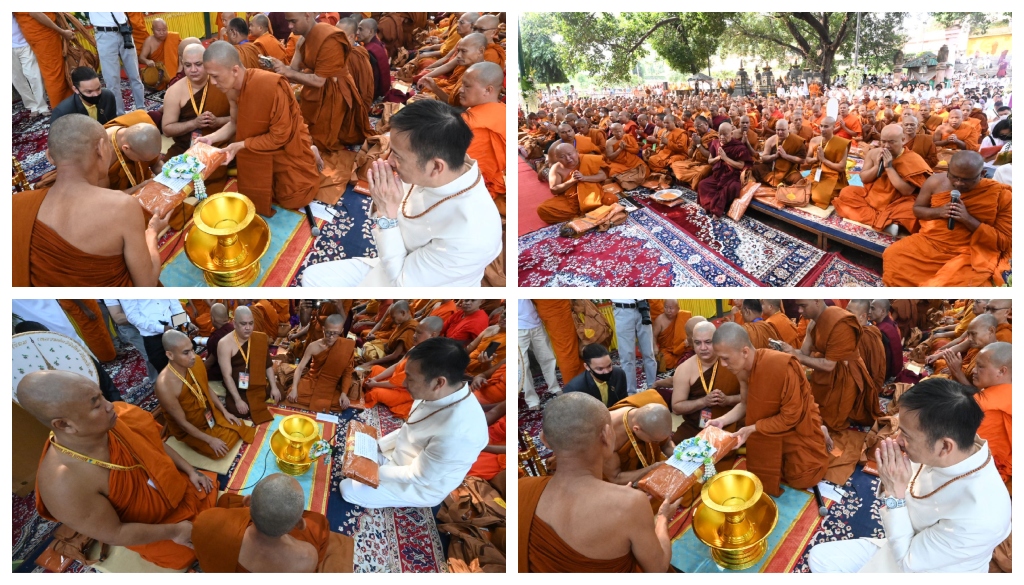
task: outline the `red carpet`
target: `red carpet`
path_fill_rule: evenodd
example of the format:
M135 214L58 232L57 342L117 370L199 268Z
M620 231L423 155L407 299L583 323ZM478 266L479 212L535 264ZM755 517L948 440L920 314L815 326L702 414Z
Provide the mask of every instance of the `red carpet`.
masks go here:
M519 226L518 237L548 226L545 222L539 218L536 212L537 207L544 201L552 196L551 192L547 185L538 180L536 171L532 168L520 157L518 161L518 176L519 184L518 190L519 208L519 215L518 220Z

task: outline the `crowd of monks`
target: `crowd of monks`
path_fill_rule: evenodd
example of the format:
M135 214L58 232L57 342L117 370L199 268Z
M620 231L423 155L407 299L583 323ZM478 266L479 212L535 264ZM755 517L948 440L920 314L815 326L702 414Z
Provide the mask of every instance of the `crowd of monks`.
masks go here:
M692 493L672 502L654 499L633 487L670 457L676 444L697 434L708 425L734 434L745 451L745 468L759 478L767 495L780 496L784 487L809 490L824 479L842 486L859 464L875 465L873 447L898 417L898 387L905 388L929 377L947 377L969 388L986 415L977 434L988 443L1001 477L1012 493L1011 302L1007 300L732 300L732 309L712 320L680 310L678 300L649 300L659 364L670 376L647 381L647 389L621 399L611 394L608 370L592 356L608 356L607 350L594 352L572 325L575 317L568 301L535 301L566 381L566 358L584 356L583 376L593 376L601 394L564 389L545 403L540 440L554 453L546 462L547 475L528 476L520 466L520 572L664 572L672 555L666 526L680 507L693 504ZM715 467L720 472L737 463L737 453L731 451ZM603 514L591 513L599 505Z
M152 216L130 197L146 186L169 158L186 152L193 143L207 143L226 151L225 162L205 180L207 194L221 193L230 176L237 176L237 190L251 199L260 215L273 216L272 204L298 211L316 200L334 206L350 182L356 182L355 162L360 147L387 127L372 127L370 115L381 116L379 109L422 99L436 99L463 109L462 117L474 134L467 155L478 162L483 181L504 219L505 187L504 23L502 15L470 12L440 15L424 13L253 13L222 13L217 39L183 38L158 17L149 36L141 13L129 13L144 79L149 70L157 81L150 89L166 89L163 109L151 113L139 108L100 124L95 115L69 114L55 119L49 130L47 156L56 168L30 190L14 196L14 285L21 286L156 286L161 269L156 241L169 225L180 230L186 220L184 206L176 206L163 217ZM52 106L71 93L60 52L62 32L39 25L26 13L15 13L42 67ZM394 87L403 55L419 88L415 95ZM164 151L164 137L174 143Z
M261 479L250 496L219 494L216 475L196 469L163 439L171 437L210 460L224 459L239 442L253 443L258 426L273 421L268 404L325 413L382 405L404 421L414 402L406 385L406 355L413 347L433 337L446 337L464 346L471 359L460 384L468 384L487 417L489 441L467 474L488 482L505 496L505 308L502 300L195 300L182 301L193 326L186 332L167 326L161 338L168 362L153 384L159 407L153 414L123 402L107 402L96 383L76 374L50 370L27 375L16 389L20 405L51 431L37 473L36 503L39 514L104 543L128 547L154 566L181 570L198 563L205 572L352 572L353 539L331 531L324 515L304 510L305 495L294 478L279 474ZM99 313L94 301L70 301L62 304L81 329ZM83 343L102 352L111 342L109 331L101 327L83 332ZM102 353L105 362L116 356Z
M840 217L902 238L884 253L882 280L887 286L1001 286L1010 262L1012 187L986 177L984 163L997 157L991 148L980 154L981 137L990 133L988 117L970 97L893 102L889 97L873 99L867 89L838 103L838 116L826 115L827 100L820 95L805 98L735 97L725 92L694 92L684 97L663 95L575 97L562 101L544 102L536 113L520 114L519 144L529 157L538 159L538 177L549 184L553 197L537 207L538 217L551 224L567 221L617 201L617 192L637 188L655 174L662 176L661 185L685 185L697 193L699 205L709 214L721 218L750 181L777 188L798 185L810 187L809 205L833 210ZM861 185L849 185L848 169L851 155L862 157ZM958 201L950 201L953 190L960 192Z

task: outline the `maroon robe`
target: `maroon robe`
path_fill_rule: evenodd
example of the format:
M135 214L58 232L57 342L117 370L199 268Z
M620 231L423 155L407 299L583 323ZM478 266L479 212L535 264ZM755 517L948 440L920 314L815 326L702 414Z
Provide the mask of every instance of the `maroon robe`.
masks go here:
M701 206L709 213L717 217L721 217L729 207L734 199L740 195L742 187L740 176L742 171L733 168L720 159L714 163L711 174L698 184L698 200ZM718 149L724 149L728 157L735 161L743 162L746 168L753 163L750 152L741 140L733 140L721 145L716 139L711 146L711 157L717 156Z
M379 38L375 37L370 42L364 45L371 57L371 64L373 68L375 88L374 95L374 100L388 93L391 86L391 77L390 62L386 48Z
M883 321L875 324L882 334L886 357L886 379L890 379L898 374L903 370L904 360L902 344L900 333L898 328L890 316L887 315Z

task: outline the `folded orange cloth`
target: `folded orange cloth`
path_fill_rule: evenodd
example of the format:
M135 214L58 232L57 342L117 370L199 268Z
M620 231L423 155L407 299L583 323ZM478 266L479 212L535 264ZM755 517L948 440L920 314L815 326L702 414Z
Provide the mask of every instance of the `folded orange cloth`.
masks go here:
M661 465L639 481L637 487L648 494L657 499L673 501L683 496L685 492L691 488L703 472L703 465L695 474L685 475L679 470L669 465ZM727 454L736 448L738 440L735 435L713 426L707 426L697 435L711 443L716 449L714 456L716 462L720 461Z
M155 181L151 181L134 194L148 214L162 217L173 208L181 204L183 200L192 193L194 187L191 183L183 189L175 193L168 187ZM224 164L227 154L223 150L204 143L195 143L185 152L199 159L205 166L202 172L204 179L209 178L217 168Z

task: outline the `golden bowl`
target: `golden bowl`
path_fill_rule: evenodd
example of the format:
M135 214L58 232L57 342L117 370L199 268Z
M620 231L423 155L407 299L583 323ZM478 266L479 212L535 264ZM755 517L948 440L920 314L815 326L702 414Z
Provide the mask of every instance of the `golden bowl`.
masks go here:
M259 261L269 248L270 240L270 230L265 220L256 214L254 204L240 193L226 192L213 195L201 202L194 211L193 224L185 236L185 252L191 262L204 273L205 281L212 286L249 286L257 279L260 269Z
M753 474L744 470L729 470L716 475L706 482L701 492L701 500L694 512L693 523L694 532L698 539L710 548L715 562L726 569L739 570L751 567L758 562L767 550L767 538L778 522L778 511L775 503L763 490L760 480Z
M312 419L303 415L296 414L284 418L271 438L271 448L277 459L278 468L290 475L302 475L307 471L313 462L309 456L310 450L314 442L320 439L319 425Z

